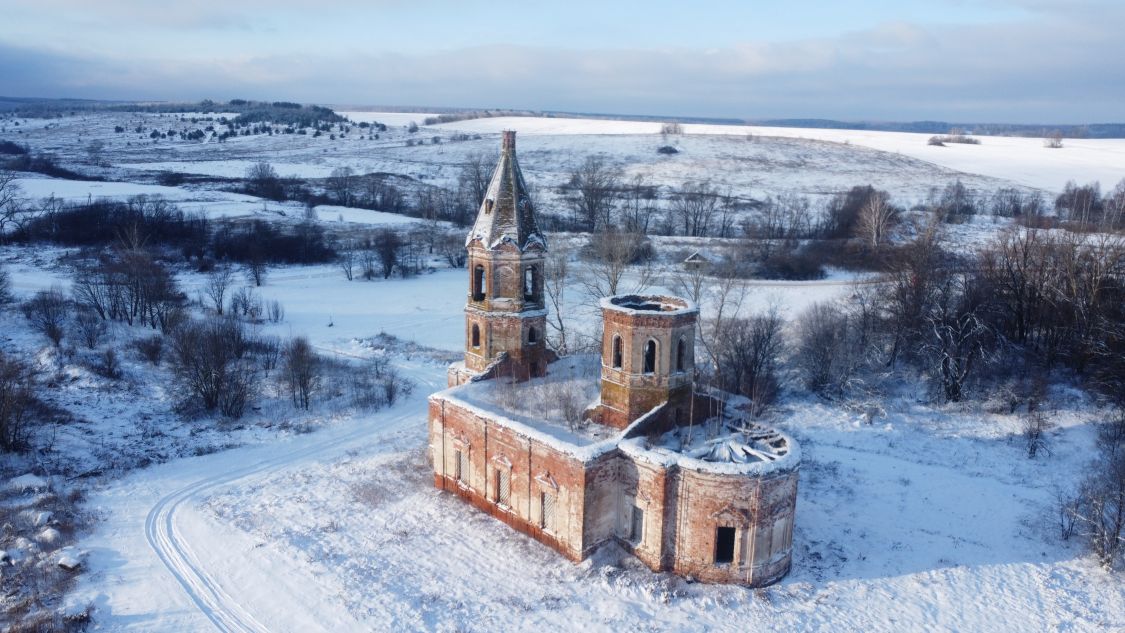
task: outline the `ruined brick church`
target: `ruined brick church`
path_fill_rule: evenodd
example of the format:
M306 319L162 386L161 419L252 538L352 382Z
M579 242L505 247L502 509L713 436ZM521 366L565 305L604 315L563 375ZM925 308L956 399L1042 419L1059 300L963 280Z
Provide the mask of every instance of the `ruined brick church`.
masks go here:
M547 345L543 274L547 243L539 228L516 157L515 132L503 132L502 153L467 241L469 285L466 307L464 360L449 367L449 387L429 398L429 446L436 485L578 562L603 544L614 540L655 571L669 571L703 581L762 586L777 581L789 571L800 456L796 443L784 433L746 421L734 396L700 389L694 382L694 347L698 308L678 297L622 295L601 299L603 342L600 356L559 358Z

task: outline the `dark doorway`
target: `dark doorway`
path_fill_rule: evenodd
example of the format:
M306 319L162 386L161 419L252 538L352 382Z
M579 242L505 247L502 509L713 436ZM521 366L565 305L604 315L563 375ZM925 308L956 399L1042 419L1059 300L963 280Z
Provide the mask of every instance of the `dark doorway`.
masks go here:
M733 563L735 542L735 528L731 527L717 527L716 532L715 559L716 564Z

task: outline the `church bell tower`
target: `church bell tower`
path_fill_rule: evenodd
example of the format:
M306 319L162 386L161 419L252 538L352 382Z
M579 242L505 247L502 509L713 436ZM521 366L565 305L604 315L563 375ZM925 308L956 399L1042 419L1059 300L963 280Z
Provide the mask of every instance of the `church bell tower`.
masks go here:
M464 368L450 372L450 385L463 383L475 377L509 377L522 381L545 374L547 362L553 357L545 343L546 311L543 292L543 268L546 251L546 242L536 223L531 200L516 158L515 131L504 131L500 156L472 230L467 238L469 285L466 307Z

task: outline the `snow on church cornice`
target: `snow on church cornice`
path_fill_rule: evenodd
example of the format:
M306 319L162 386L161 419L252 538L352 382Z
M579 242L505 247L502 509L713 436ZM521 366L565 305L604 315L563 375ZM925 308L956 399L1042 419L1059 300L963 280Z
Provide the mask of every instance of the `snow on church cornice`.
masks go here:
M477 241L487 250L497 249L506 244L510 244L522 252L534 246L546 250L546 241L536 223L533 206L516 157L514 131L504 131L501 154L473 227L466 239L466 247Z

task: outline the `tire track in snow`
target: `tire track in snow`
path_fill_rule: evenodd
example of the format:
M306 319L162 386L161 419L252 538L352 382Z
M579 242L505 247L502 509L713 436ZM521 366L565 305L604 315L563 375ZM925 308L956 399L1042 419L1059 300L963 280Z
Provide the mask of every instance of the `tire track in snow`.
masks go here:
M198 500L214 489L241 479L279 469L305 459L331 452L360 440L373 440L376 436L395 432L420 415L418 411L412 410L378 425L375 434L369 426L361 424L351 431L293 451L195 481L161 498L152 508L146 518L145 532L148 543L197 608L212 622L217 630L233 633L261 633L269 630L225 591L220 581L209 574L176 527L176 513L185 503ZM432 388L440 386L424 368L409 372L410 377L422 385Z

